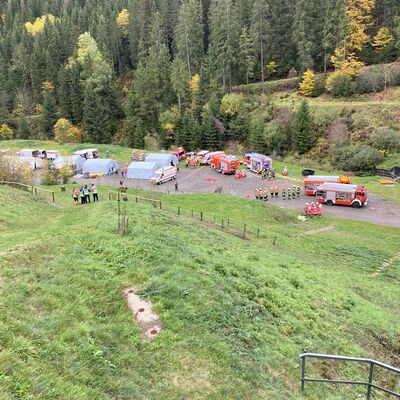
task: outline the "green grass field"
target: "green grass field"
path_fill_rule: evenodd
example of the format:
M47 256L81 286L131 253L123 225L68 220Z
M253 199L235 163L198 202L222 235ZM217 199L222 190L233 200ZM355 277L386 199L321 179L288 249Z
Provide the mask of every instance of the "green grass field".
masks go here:
M0 366L0 399L26 399L300 399L298 355L305 351L375 358L392 364L398 362L400 336L399 300L400 263L398 256L400 229L326 218L304 222L297 221L296 214L250 200L218 195L193 195L175 196L170 200L176 205L197 209L261 226L265 236L244 240L211 224L202 224L195 220L144 204L125 203L130 219L130 233L123 237L116 233L117 218L116 203L106 200L105 189L100 193L101 203L74 207L68 193L56 195L62 209L17 190L0 186ZM142 295L152 301L163 322L163 332L152 341L143 339L125 303L121 290L137 284ZM358 388L351 389L309 384L303 399L352 399L366 390ZM314 376L360 378L361 371L353 366L338 369L330 364L310 364L310 374ZM395 388L393 377L381 377L384 385Z

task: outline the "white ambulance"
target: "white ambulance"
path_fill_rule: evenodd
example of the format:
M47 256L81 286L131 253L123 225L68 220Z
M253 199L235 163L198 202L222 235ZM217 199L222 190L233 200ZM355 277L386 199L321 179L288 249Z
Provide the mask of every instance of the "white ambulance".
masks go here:
M170 180L175 180L176 178L177 170L175 166L169 166L160 169L156 171L154 176L151 179L151 183L154 184L161 184Z

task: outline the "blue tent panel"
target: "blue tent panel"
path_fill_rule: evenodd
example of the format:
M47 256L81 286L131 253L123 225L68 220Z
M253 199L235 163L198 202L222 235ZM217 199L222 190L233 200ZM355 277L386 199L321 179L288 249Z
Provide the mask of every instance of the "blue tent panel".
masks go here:
M156 171L160 168L159 164L154 162L133 162L129 165L128 169L127 178L132 179L138 179L142 180L151 179L154 175Z
M111 174L115 172L119 168L118 164L115 160L111 159L90 159L86 160L83 166L83 174Z
M160 168L170 166L174 166L178 164L178 159L175 155L171 154L159 153L153 153L146 156L145 161L148 162L158 163Z

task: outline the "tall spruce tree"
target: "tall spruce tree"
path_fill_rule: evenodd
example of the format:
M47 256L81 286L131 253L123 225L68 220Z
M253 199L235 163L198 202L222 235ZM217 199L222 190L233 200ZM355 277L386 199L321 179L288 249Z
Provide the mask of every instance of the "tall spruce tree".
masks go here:
M301 103L296 115L293 131L293 142L295 150L302 154L306 152L312 147L313 141L313 124L308 102L304 100Z
M56 112L56 104L54 96L52 92L46 91L43 96L43 108L42 125L42 129L44 134L48 139L52 139L54 136L54 131L53 127L57 119Z
M253 42L250 34L247 27L243 25L242 32L240 38L240 45L239 64L241 68L241 73L244 74L246 83L248 84L250 79L254 76L254 70L255 60ZM265 76L262 74L263 78Z

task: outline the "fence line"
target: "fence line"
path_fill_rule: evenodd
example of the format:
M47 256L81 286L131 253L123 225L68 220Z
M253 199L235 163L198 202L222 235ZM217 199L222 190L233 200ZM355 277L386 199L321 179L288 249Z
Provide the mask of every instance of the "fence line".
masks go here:
M218 216L206 213L202 211L186 208L180 205L174 205L162 200L143 197L126 193L122 191L108 191L109 200L128 201L131 199L136 203L143 203L150 204L155 208L173 213L179 216L185 216L199 220L200 222L211 223L220 227L225 230L229 230L233 232L237 235L245 239L251 235L257 238L266 237L265 232L262 232L260 228L236 221L230 218ZM274 243L276 243L276 237Z
M30 192L31 194L36 196L37 198L41 192L51 193L52 202L55 202L55 192L50 190L38 187L36 187L32 185L23 184L18 182L4 181L0 181L0 185L6 185L23 190Z

